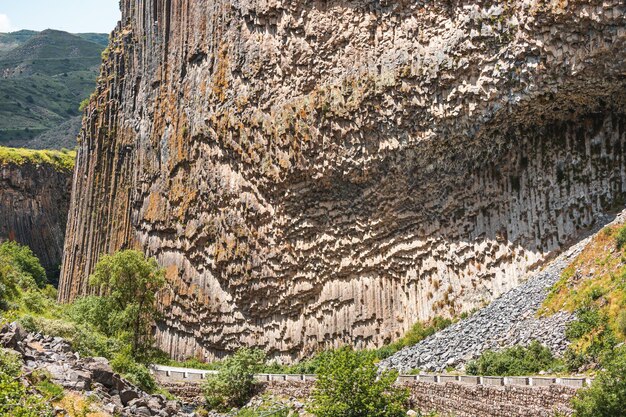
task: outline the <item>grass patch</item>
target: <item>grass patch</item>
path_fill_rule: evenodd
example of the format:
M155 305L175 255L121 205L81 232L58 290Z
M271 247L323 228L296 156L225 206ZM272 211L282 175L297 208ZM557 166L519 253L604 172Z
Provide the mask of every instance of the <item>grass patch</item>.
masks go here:
M596 367L602 356L611 350L621 342L626 341L626 249L626 225L607 227L597 234L582 252L562 274L561 278L553 287L538 314L542 316L548 316L560 311L576 313L577 319L568 326L566 335L572 343L565 357L570 363L572 369L578 366Z
M0 165L14 164L18 165L31 164L44 164L51 165L55 170L64 171L71 171L74 167L76 155L76 151L64 150L60 151L48 150L36 150L17 148L0 147Z

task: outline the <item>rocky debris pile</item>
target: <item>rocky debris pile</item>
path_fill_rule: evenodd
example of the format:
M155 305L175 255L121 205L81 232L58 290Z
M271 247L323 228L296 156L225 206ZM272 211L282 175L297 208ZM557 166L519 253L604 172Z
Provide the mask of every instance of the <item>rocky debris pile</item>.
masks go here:
M563 311L549 317L537 317L537 312L546 298L550 289L560 278L562 272L581 252L592 237L587 237L551 262L542 270L531 276L526 282L504 294L468 319L459 322L413 346L404 349L381 362L381 368L395 368L402 372L417 369L428 371L442 371L449 367L462 369L467 362L477 358L486 350L498 350L516 345L527 345L536 340L548 347L556 354L563 353L568 344L565 334L566 325L574 319L574 315ZM625 219L622 212L614 222L621 222ZM608 221L599 221L598 224L606 224Z
M62 338L45 336L39 333L33 334L26 331L17 323L12 323L0 328L0 346L14 351L22 357L25 373L44 371L49 373L52 381L67 390L99 398L106 413L122 416L194 417L195 413L184 409L184 405L177 401L167 400L164 395L149 395L124 379L113 371L107 359L103 358L81 358L79 354L72 351L71 345Z

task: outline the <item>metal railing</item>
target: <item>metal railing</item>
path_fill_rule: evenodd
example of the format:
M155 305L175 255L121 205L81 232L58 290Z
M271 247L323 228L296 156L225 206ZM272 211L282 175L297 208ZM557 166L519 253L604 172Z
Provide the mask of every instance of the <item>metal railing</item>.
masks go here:
M402 383L421 382L441 384L446 383L454 383L472 385L495 386L513 386L544 387L553 385L564 386L577 389L589 386L593 380L585 377L547 377L543 376L523 377L504 377L440 374L421 374L419 375L399 375L397 382ZM151 365L151 371L155 376L175 381L194 382L199 383L205 379L207 374L216 374L217 371L172 367L160 365ZM315 375L301 374L258 374L254 376L258 381L265 382L298 381L303 382L316 381Z

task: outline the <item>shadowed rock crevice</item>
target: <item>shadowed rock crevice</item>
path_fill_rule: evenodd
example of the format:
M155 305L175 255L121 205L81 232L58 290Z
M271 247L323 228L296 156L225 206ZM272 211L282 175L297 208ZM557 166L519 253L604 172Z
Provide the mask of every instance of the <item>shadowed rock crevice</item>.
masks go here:
M72 175L70 169L59 169L52 164L31 162L15 163L0 161L0 241L12 240L30 247L39 259L49 278L53 283L57 282L59 277L67 217L69 206Z

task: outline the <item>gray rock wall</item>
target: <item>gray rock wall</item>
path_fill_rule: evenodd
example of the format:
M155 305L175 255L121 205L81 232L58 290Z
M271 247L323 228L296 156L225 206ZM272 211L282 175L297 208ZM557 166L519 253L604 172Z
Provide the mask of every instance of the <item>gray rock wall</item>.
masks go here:
M122 0L123 20L116 32L82 131L60 293L65 302L90 291L86 280L100 254L134 246L144 250L166 267L170 289L161 299L163 318L156 336L161 347L176 357L219 357L242 345L261 346L274 356L289 360L320 349L348 343L360 348L376 347L403 334L414 322L438 315L455 315L489 301L518 284L535 265L569 243L605 209L622 200L624 192L624 68L626 29L625 7L619 1L568 1L474 2L282 1Z
M72 172L49 164L38 164L27 162L17 164L0 162L0 241L13 240L21 244L29 246L38 257L51 279L56 280L59 275L70 199Z

